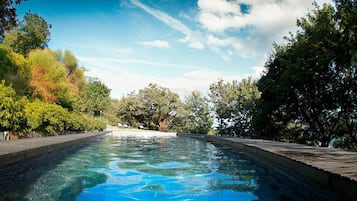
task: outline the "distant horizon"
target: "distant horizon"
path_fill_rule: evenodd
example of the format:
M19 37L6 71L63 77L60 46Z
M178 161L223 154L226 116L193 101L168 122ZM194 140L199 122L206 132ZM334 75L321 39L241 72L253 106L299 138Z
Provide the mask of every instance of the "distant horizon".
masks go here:
M290 0L282 2L271 0L267 1L253 0L248 1L204 0L193 1L167 0L108 0L104 2L99 0L85 1L54 0L50 1L29 0L17 5L19 20L28 11L39 14L52 26L49 47L53 50L71 50L78 60L79 64L89 70L86 75L98 78L111 89L111 97L118 99L132 91L137 91L145 87L150 83L155 83L172 91L184 96L194 90L199 90L205 95L210 85L220 79L227 81L240 80L249 76L258 79L261 75L265 61L272 50L272 42L282 43L282 37L296 31L296 20L304 16L314 8L312 0L304 0L300 1ZM319 0L318 5L332 1Z

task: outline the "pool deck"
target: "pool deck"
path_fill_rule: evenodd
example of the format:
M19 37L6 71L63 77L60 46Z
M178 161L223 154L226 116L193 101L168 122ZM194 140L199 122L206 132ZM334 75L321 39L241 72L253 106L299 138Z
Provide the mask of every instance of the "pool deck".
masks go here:
M246 152L252 157L267 163L273 164L277 168L288 174L300 180L305 181L309 180L311 181L310 185L317 185L328 193L331 192L338 195L342 195L348 200L357 200L357 152L350 152L339 149L315 147L296 144L264 140L220 137L205 135L182 135L185 136L195 138L230 147Z
M0 141L0 168L10 165L23 162L36 157L46 154L76 146L83 142L103 135L109 133L107 130L102 132L98 132L77 134L64 135L47 137L35 138L31 138L16 140L4 141Z

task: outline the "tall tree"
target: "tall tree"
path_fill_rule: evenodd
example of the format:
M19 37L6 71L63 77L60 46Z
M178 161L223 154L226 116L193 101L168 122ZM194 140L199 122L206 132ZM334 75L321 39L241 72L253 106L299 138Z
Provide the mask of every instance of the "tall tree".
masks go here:
M123 123L127 123L131 126L136 127L138 127L146 123L144 122L145 116L145 108L143 102L135 92L132 92L127 95L123 97L119 100L117 114Z
M180 102L179 95L170 91L168 88L164 88L159 86L155 84L151 84L143 89L139 90L138 96L142 102L145 109L145 114L144 121L146 126L151 129L155 130L166 131L170 126L171 121L177 113L178 106Z
M54 53L51 50L47 49L42 50L38 49L31 52L28 57L28 61L30 66L31 74L31 78L30 85L32 88L32 96L37 97L46 102L53 103L59 103L70 102L69 87L66 81L66 70L63 65L59 62L57 60Z
M356 127L356 101L357 97L356 88L356 65L355 61L356 47L350 44L356 44L356 39L353 35L356 28L356 21L348 20L356 17L356 3L352 1L336 1L339 11L330 5L325 5L320 9L316 4L316 10L298 21L299 30L296 34L286 38L288 44L275 47L275 51L266 63L267 73L259 82L258 86L262 93L261 114L266 123L263 129L264 133L273 131L278 134L292 124L298 124L306 131L295 134L303 138L302 141L315 141L325 146L336 139L347 147L349 143L357 144Z
M16 12L16 8L14 7L14 3L18 4L22 1L20 0L14 0L16 1L10 0L4 0L0 1L0 41L2 41L3 37L5 32L12 29L12 28L16 27L17 23L16 18L17 17Z
M260 94L256 85L256 82L249 78L244 79L240 82L235 81L231 82L224 83L224 80L220 80L216 83L210 84L210 91L209 95L211 99L213 106L213 110L215 113L217 119L218 125L217 129L220 134L233 135L248 136L252 136L253 132L252 119L255 112L256 105L259 98Z
M21 21L18 27L6 33L4 38L3 43L11 47L15 52L20 53L26 55L32 50L38 48L45 49L50 39L50 30L51 26L40 16L38 14L26 13L24 17L23 21Z
M220 134L228 134L232 133L232 129L234 124L234 115L233 115L235 107L237 104L236 100L238 96L238 83L235 81L231 83L227 82L226 84L223 80L220 80L215 83L211 84L209 88L210 90L209 96L210 100L213 105L213 110L215 114L215 118L217 119L218 125L217 129Z
M184 118L184 122L185 122L182 126L182 128L183 132L194 133L206 134L210 130L213 123L209 110L209 106L207 98L202 95L199 91L193 91L190 95L185 98L184 107L187 112L187 113Z
M239 82L238 86L238 90L237 105L235 106L234 117L234 123L235 121L234 128L235 132L241 136L249 137L253 137L255 132L253 124L253 117L256 113L257 105L260 98L260 93L257 86L257 82L250 77L248 77Z
M10 47L2 45L0 45L0 80L5 80L7 85L11 85L18 95L28 95L29 91L28 85L29 85L30 72L29 67L25 58L20 54L18 54L12 51Z
M91 115L92 116L100 116L105 111L107 107L110 103L110 92L111 90L104 84L101 81L97 80L93 80L95 81L90 81L84 88L82 93L81 94L80 103L82 111L87 113Z
M84 73L86 68L78 66L78 62L77 59L70 50L65 50L64 54L63 55L61 51L55 51L54 53L57 57L58 60L63 64L66 69L67 73L67 81L70 85L70 89L74 94L78 95L83 89L86 84L86 79Z

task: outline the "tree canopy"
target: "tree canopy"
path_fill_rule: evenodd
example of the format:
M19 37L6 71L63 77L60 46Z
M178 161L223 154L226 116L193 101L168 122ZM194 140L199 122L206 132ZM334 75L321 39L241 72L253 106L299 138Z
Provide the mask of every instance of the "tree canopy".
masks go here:
M46 48L48 43L50 39L50 30L51 26L42 17L37 14L30 13L26 13L23 20L19 24L19 26L6 32L3 41L4 44L10 46L16 53L20 53L26 55L32 50L38 48L42 49Z
M84 68L78 66L76 57L67 49L62 56L62 51L53 51L47 48L47 43L50 37L49 26L44 19L37 14L27 13L22 21L17 25L16 18L15 8L12 7L13 1L6 0L1 2L2 6L0 10L1 35L5 34L5 38L1 37L0 56L0 131L11 131L19 136L32 135L34 130L42 135L56 135L71 132L76 132L88 130L101 130L105 128L105 124L101 121L89 117L84 113L80 113L79 105L83 108L87 108L91 106L91 102L80 103L81 94L95 93L88 90L83 91L87 84L84 72ZM106 96L109 97L110 90L106 88Z
M211 99L213 106L213 110L215 114L218 124L217 131L221 134L233 135L246 136L252 136L253 134L252 120L255 109L256 103L259 98L260 94L256 85L256 82L249 77L239 82L235 81L226 83L222 80L217 81L217 82L210 85L210 91L209 95Z
M335 141L343 146L357 145L356 126L357 89L356 68L356 29L357 21L352 19L356 19L357 10L355 1L336 1L337 10L331 5L316 6L314 11L298 21L299 32L286 38L287 43L283 45L276 45L274 50L266 64L266 75L261 78L258 83L259 90L263 93L260 107L262 115L257 118L267 119L259 122L262 124L262 135L273 135L277 138L281 137L290 138L283 135L287 130L293 140L305 142L314 142L323 146L327 146Z
M94 117L95 116L101 116L102 112L104 112L109 104L110 104L110 89L100 81L98 80L93 80L95 81L90 81L84 88L80 98L80 106L82 111L89 114Z
M22 1L20 0L14 0L16 1L10 0L2 0L0 3L0 40L1 42L5 32L12 29L12 28L16 27L17 23L16 16L17 18L16 9L14 6L14 3L18 4Z

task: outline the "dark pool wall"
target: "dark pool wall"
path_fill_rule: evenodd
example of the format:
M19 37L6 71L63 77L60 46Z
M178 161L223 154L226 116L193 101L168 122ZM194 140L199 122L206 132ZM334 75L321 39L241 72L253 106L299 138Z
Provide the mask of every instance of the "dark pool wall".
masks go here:
M2 157L0 161L0 200L16 200L21 199L17 196L24 193L22 191L26 191L26 187L42 174L47 171L56 167L56 165L66 157L76 152L82 148L102 139L102 135L98 136L93 136L63 143L53 144L49 146L40 147L23 151L19 153L12 153Z
M250 146L243 143L239 143L213 136L203 135L198 135L182 134L179 136L189 137L213 143L219 146L229 147L237 151L243 152L249 156L254 160L258 161L266 166L270 166L288 177L290 177L301 184L300 188L306 189L307 192L311 189L319 194L327 200L339 200L343 201L356 200L357 196L356 182L344 177L311 166L277 154L255 147Z

